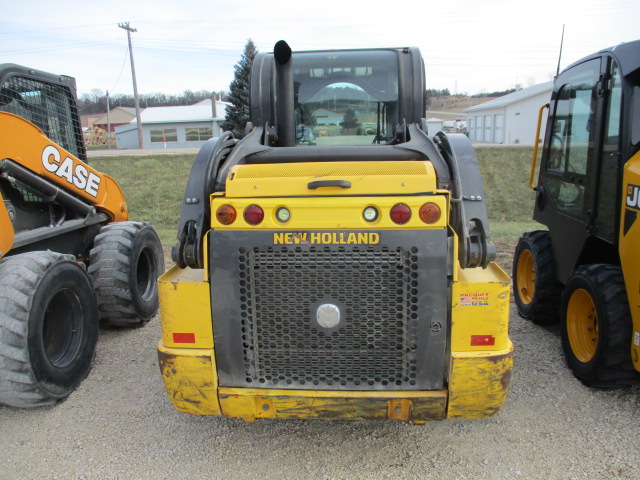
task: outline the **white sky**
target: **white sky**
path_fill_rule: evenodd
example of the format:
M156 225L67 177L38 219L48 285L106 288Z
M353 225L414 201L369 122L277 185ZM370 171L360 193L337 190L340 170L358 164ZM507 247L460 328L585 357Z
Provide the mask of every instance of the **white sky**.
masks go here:
M540 0L536 2L516 0L431 0L377 1L322 0L228 1L113 0L108 2L66 1L53 8L51 2L36 0L4 8L0 21L0 63L15 63L42 70L76 77L80 94L98 89L112 93L133 93L126 35L117 23L128 21L138 31L132 34L139 93L181 93L185 90L227 90L233 76L233 67L239 59L248 37L254 41L260 51L271 51L276 41L283 39L295 50L339 48L418 46L425 58L428 88L448 89L453 93L480 93L511 88L518 84L524 87L551 80L556 70L562 25L566 24L561 69L588 53L620 43L639 39L640 2L636 0Z

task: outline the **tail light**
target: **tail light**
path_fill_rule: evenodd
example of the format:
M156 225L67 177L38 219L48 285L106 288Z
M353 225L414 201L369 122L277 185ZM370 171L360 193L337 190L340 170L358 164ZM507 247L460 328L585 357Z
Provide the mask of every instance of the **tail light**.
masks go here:
M245 221L251 225L258 225L263 221L264 217L264 212L260 206L253 204L245 208L244 213L244 217Z
M219 222L224 225L229 225L235 222L237 217L237 213L234 207L230 205L226 204L219 207L216 212L216 217Z
M431 224L435 223L439 220L441 216L441 212L440 208L437 204L433 203L426 203L420 208L419 213L420 218L424 223Z
M402 203L398 203L391 208L390 215L391 220L395 223L400 225L404 224L410 220L411 216L411 210L406 204Z

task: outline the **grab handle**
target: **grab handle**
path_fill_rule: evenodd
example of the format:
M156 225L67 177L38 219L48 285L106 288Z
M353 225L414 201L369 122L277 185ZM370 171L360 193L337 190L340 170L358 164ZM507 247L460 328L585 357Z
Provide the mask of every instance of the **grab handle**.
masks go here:
M546 104L540 107L537 126L535 139L534 144L534 148L529 180L529 185L531 189L536 190L536 187L533 182L537 160L538 146L540 134L543 112L545 108L550 108L550 104Z
M308 189L315 189L325 187L330 187L351 188L351 182L344 180L321 180L319 181L315 181L308 183Z

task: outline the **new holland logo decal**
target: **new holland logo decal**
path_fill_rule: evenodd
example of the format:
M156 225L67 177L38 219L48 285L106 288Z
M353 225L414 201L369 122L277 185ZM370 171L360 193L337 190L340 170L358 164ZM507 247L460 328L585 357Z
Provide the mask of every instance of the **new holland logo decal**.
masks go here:
M351 244L368 245L380 244L380 234L375 232L283 232L273 234L273 244L283 244L292 245L296 244L317 245L347 245Z

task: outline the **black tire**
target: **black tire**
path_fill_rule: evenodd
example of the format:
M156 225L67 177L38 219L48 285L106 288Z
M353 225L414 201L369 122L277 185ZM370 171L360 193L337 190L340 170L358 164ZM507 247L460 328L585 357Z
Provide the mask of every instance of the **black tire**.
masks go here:
M519 240L515 252L513 263L513 284L514 298L518 311L521 316L538 324L553 324L559 321L559 311L562 288L555 275L555 265L549 232L545 231L526 232Z
M115 326L135 327L144 325L154 316L158 309L157 277L164 272L164 259L161 244L157 234L151 224L138 222L118 222L104 226L94 240L94 246L91 250L88 271L92 278L97 296L100 313L100 318L103 323Z
M602 388L624 388L634 383L637 376L632 362L631 353L632 321L622 271L618 266L600 264L579 267L569 279L562 297L561 314L561 330L562 344L567 364L578 379L587 386Z
M9 257L0 261L0 403L16 407L33 407L53 404L66 398L88 374L94 357L99 330L99 318L97 302L90 279L83 264L76 262L74 256L55 253L48 251L36 251Z

